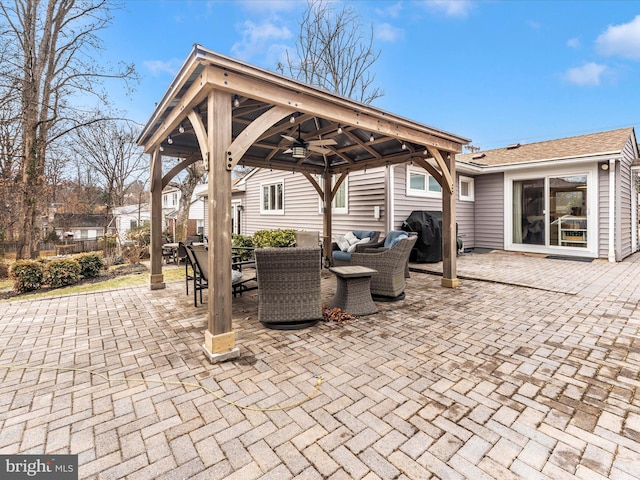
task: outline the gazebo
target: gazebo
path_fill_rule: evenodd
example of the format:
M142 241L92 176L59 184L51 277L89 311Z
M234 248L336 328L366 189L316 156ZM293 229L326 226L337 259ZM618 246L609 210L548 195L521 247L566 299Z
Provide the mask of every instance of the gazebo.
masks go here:
M208 210L209 272L213 272L208 285L208 316L203 349L212 363L239 356L232 324L231 266L231 196L232 170L238 165L298 172L306 177L324 203L323 218L324 255L329 256L331 233L331 207L333 196L349 172L382 166L410 162L427 170L442 186L443 236L443 287L457 288L456 267L455 156L469 140L342 97L194 45L192 50L141 133L138 142L151 157L151 290L164 288L161 248L162 190L176 174L194 162L202 160L208 172ZM163 156L179 159L179 163L165 173L162 167Z

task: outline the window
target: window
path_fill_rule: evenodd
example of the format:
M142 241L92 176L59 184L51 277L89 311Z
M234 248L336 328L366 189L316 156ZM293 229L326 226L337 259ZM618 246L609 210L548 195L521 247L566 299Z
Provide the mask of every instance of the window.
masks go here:
M463 176L459 176L459 181L458 190L459 200L464 201L474 201L474 179L470 177Z
M426 171L420 168L409 167L407 170L407 195L410 196L437 197L441 197L442 190L436 179Z
M137 220L130 220L130 225L129 230L133 230L137 229Z
M339 214L348 214L348 176L340 185L334 197L332 204L332 212ZM323 199L319 197L318 205L319 209L319 213L322 213L323 203ZM337 176L332 176L332 186L335 186Z
M260 214L284 214L284 181L282 180L277 182L266 184L261 184L261 201Z

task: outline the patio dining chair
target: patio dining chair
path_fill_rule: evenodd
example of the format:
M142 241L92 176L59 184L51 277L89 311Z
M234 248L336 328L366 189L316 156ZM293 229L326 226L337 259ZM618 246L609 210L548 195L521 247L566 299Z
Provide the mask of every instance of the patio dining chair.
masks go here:
M194 304L197 308L197 295L200 291L200 303L203 304L202 291L203 289L208 288L208 252L206 248L200 245L196 246L192 245L186 245L186 251L189 259L192 263L193 269L193 284Z
M316 324L322 317L321 292L321 265L318 260L320 255L320 247L259 248L255 250L258 290L258 320L268 328L284 330L304 328Z

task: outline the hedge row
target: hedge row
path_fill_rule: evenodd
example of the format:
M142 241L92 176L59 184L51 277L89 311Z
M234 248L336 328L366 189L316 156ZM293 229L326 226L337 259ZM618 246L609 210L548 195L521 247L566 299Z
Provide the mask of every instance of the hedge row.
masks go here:
M20 260L15 262L10 266L9 273L13 281L14 292L21 293L37 290L45 285L55 288L75 284L83 278L88 278L97 276L105 264L102 258L98 253L84 253L71 258L55 259Z

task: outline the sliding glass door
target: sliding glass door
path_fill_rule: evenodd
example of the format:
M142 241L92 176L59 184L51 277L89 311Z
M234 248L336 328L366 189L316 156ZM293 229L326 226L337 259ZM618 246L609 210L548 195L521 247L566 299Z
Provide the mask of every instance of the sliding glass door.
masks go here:
M587 172L565 175L548 175L531 178L510 180L512 202L510 215L511 219L510 233L512 246L519 250L544 251L557 248L564 249L589 249L591 245L589 235L590 225L588 216L589 194L588 181L590 177Z

